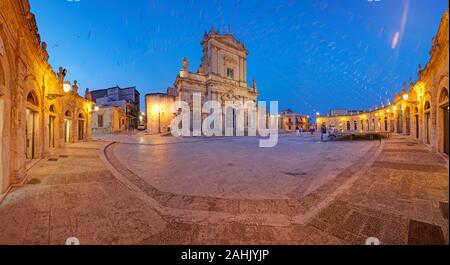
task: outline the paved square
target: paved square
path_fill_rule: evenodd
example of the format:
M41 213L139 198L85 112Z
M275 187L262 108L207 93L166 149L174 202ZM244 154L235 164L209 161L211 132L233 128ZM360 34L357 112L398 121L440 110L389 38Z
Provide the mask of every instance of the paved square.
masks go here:
M50 159L40 161L29 172L29 184L15 189L0 205L0 244L63 244L68 237L75 236L84 244L333 244L364 244L367 237L378 237L382 244L407 244L410 230L409 223L413 220L441 229L444 235L444 241L448 243L448 221L442 213L442 202L448 203L448 162L440 156L429 152L425 146L414 144L400 137L386 141L320 142L318 135L282 135L276 148L258 148L258 138L183 138L123 134L109 136L90 142L75 144L51 154Z

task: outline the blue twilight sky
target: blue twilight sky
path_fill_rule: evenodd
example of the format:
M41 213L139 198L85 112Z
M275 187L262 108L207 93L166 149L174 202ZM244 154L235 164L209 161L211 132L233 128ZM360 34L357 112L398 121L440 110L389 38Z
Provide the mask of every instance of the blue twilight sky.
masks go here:
M410 77L416 80L417 66L427 62L432 38L437 31L441 16L448 7L448 0L210 0L132 0L30 0L32 10L35 14L42 40L47 42L51 65L56 69L61 66L68 69L68 80L77 80L84 93L84 88L97 89L118 85L123 87L136 85L142 96L147 93L162 92L172 85L181 66L182 56L188 56L191 71L196 71L200 63L202 50L200 43L204 32L213 26L225 32L229 25L236 38L245 44L249 52L247 71L249 84L254 76L257 80L261 100L278 100L280 109L290 108L297 112L313 115L317 112L326 113L332 108L355 109L370 109L392 97Z

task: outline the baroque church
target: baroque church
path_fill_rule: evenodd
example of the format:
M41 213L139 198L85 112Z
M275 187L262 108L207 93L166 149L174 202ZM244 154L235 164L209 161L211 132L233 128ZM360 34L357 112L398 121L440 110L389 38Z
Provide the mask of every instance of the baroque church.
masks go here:
M213 100L220 102L223 107L226 101L239 102L243 102L251 101L257 103L258 92L255 78L250 87L247 83L247 60L248 52L243 44L238 41L231 33L221 34L212 28L207 34L206 31L201 42L203 53L200 68L195 72L190 72L188 59L183 57L182 66L174 84L175 87L167 89L167 93L157 93L147 94L145 98L146 102L147 126L148 133L161 133L170 131L170 123L176 115L170 109L171 104L176 101L182 101L187 102L192 110L193 93L201 93L202 103ZM202 113L202 119L204 119L209 115L206 113Z

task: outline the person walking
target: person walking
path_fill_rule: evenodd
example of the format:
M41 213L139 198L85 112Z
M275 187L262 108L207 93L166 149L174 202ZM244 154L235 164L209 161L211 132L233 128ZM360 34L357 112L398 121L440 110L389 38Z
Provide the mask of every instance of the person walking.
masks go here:
M325 125L323 124L321 127L320 131L321 135L321 141L325 140L323 139L323 135L327 133L327 129Z
M299 136L300 136L300 130L297 124L296 129L296 135Z

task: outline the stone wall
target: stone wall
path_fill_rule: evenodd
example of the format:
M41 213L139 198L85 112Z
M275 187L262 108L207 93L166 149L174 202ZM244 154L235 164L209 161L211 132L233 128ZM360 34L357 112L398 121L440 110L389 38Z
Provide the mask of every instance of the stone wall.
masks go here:
M118 107L100 107L98 111L93 112L92 117L92 130L94 134L111 133L123 132L127 130L126 122L127 118L125 111ZM99 127L99 118L100 114L103 118L103 125Z
M174 111L171 108L172 103L175 101L175 97L164 94L158 93L153 94L147 94L145 99L146 101L146 106L147 128L147 132L153 134L164 133L169 132L171 120L175 117Z

